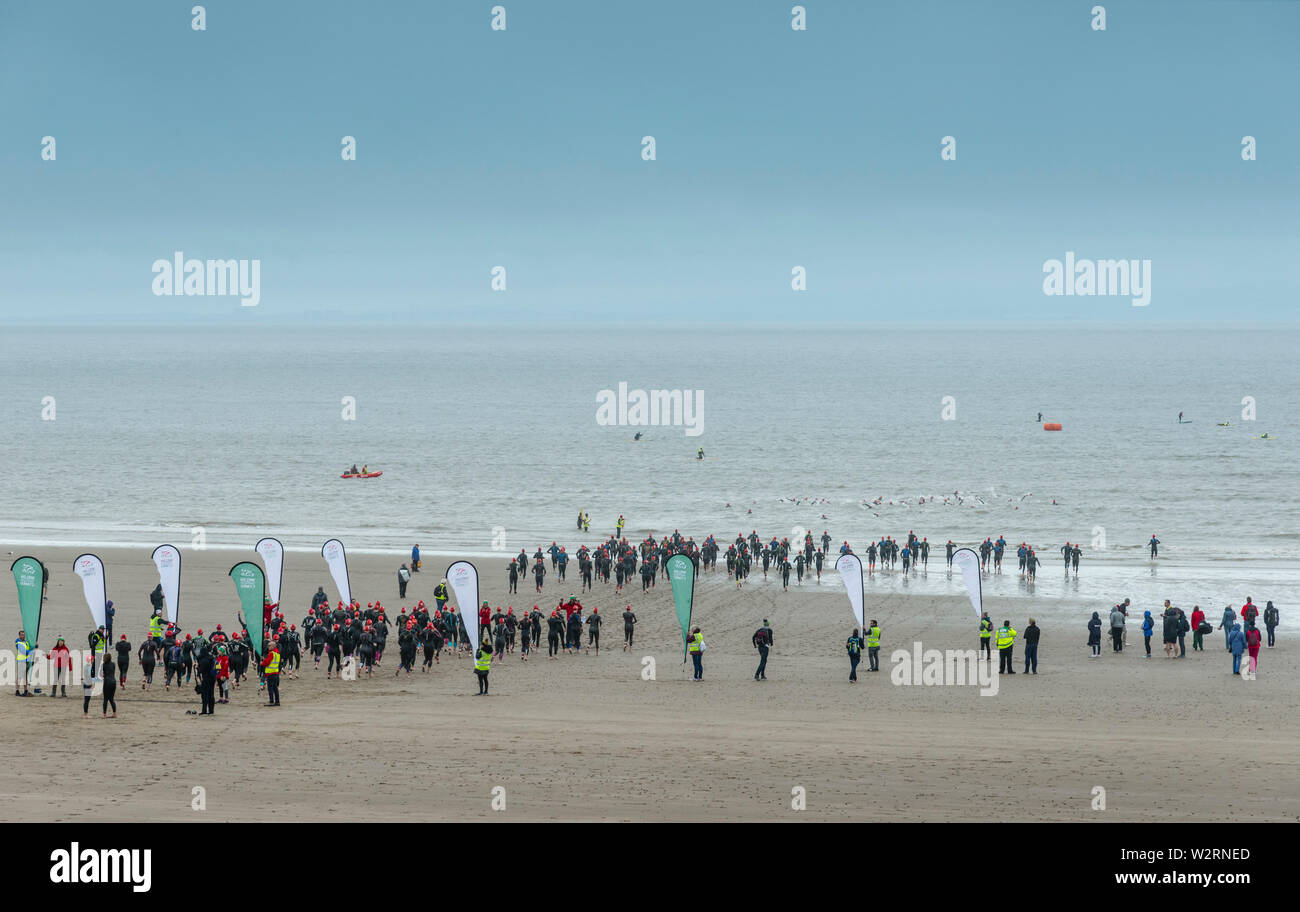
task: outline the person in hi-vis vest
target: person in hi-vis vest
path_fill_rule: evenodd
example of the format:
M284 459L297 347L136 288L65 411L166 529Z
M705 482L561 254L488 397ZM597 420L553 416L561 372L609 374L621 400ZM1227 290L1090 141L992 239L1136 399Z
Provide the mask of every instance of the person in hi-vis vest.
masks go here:
M703 672L702 661L702 654L706 647L700 628L695 626L688 641L688 650L694 665L693 681L702 681Z
M92 654L92 676L94 673L106 650L106 634L104 625L100 625L97 629L90 634L88 638L88 644Z
M1003 626L997 630L997 644L1000 656L1000 668L999 673L1016 674L1012 666L1013 649L1017 631L1011 627L1009 620L1005 620Z
M982 615L979 626L980 638L980 647L984 654L985 659L991 661L990 639L993 631L993 626L986 610Z
M866 635L866 639L869 662L869 671L874 672L879 671L879 664L878 659L881 635L881 630L876 619L872 619Z
M30 675L31 655L34 646L26 640L25 631L19 630L15 642L15 696L32 696L28 690L28 680ZM22 690L17 689L21 683Z

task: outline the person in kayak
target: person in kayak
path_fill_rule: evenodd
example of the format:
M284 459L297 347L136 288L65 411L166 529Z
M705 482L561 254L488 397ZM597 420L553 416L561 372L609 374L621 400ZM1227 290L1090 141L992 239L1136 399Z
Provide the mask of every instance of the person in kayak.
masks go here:
M350 474L354 475L359 474L359 470L355 464L353 464L350 469L346 470L344 474Z

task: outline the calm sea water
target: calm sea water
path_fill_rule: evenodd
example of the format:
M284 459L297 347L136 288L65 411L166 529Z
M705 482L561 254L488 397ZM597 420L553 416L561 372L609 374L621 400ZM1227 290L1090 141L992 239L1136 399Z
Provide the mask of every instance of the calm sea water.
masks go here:
M1256 582L1256 599L1300 597L1300 574L1293 572L1300 538L1297 328L842 329L806 323L797 328L435 329L8 329L0 337L4 477L0 497L0 539L19 542L179 544L202 525L209 545L249 547L262 535L275 534L290 548L314 549L334 535L355 551L374 550L491 553L504 535L504 550L597 539L624 513L629 534L779 534L808 527L860 546L885 534L973 543L1000 534L1041 547L1047 564L1037 595L1058 589L1056 550L1065 540L1084 542L1084 578L1143 586L1153 578L1144 543L1154 533L1163 541L1160 587L1224 586L1234 600ZM624 381L632 388L703 390L703 436L688 438L680 427L648 427L639 443L632 428L597 425L596 394ZM345 481L337 475L355 461L384 471L377 481ZM592 535L575 534L579 507L592 516ZM41 420L45 396L55 397L55 421ZM1255 398L1256 421L1241 418L1246 396ZM341 418L347 396L356 397L356 420ZM943 420L944 396L955 399L955 418ZM1038 412L1065 430L1043 432Z

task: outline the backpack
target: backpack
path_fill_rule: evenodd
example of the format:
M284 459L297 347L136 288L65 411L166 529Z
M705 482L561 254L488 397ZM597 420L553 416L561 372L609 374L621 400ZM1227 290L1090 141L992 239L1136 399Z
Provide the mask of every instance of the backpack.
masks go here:
M847 643L847 649L851 655L860 655L861 651L861 640L856 637L850 637Z
M753 639L756 645L766 646L770 645L769 636L766 628L759 628L755 633Z

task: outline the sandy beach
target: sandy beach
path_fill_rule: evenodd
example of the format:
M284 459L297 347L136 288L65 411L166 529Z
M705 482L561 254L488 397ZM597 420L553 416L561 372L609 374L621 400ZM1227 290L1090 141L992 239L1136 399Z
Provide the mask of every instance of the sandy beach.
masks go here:
M521 663L516 654L493 666L491 697L477 698L469 659L444 656L433 672L396 676L394 643L372 680L328 681L307 662L300 678L284 680L282 708L261 707L254 678L211 718L185 715L199 703L191 688L163 691L161 669L146 696L133 660L115 720L82 717L80 697L18 699L5 692L0 725L8 750L0 781L6 820L192 821L265 819L269 811L288 820L898 820L1223 821L1300 819L1296 664L1290 640L1263 651L1257 681L1235 679L1219 633L1184 661L1141 660L1141 635L1131 630L1126 652L1089 659L1082 610L1078 619L1041 618L1040 674L1000 679L998 695L982 697L974 686L892 686L889 657L895 648L970 649L976 638L970 605L948 599L899 595L867 602L883 628L882 671L850 686L843 644L853 620L837 576L782 592L778 582L751 582L738 592L722 568L697 583L694 615L708 642L703 685L689 682L667 583L642 596L639 583L620 597L600 583L583 604L609 613L601 653ZM186 631L234 625L238 606L228 568L254 553L184 549L180 623ZM90 623L69 549L13 549L42 559L52 572L39 645L47 649L62 634L73 647L84 645ZM101 550L120 632L138 646L145 630L149 592L158 580L149 549ZM282 600L287 618L298 624L317 585L333 593L321 558L293 552L286 557ZM503 560L480 560L483 596L494 605L550 609L579 584L549 582L536 599L530 585L508 597ZM350 557L353 594L397 611L396 555ZM756 656L749 637L766 616L776 632L766 683L752 681ZM431 596L447 560L427 557L404 603ZM1023 631L1032 600L987 600L994 619L1009 618ZM628 603L639 617L634 650L624 653L618 615ZM645 656L656 659L656 681L642 680ZM495 786L505 787L506 810L491 809ZM1096 786L1106 790L1106 810L1091 809ZM196 786L205 791L206 811L190 808ZM4 600L12 628L18 619L10 588ZM805 789L806 809L792 810L794 789Z

